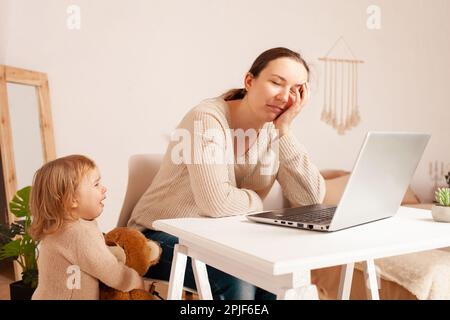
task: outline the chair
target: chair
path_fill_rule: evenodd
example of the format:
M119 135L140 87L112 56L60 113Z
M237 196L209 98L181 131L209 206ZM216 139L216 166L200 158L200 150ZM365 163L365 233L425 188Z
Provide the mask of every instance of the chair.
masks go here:
M137 154L130 157L128 165L128 183L126 193L117 226L119 227L126 226L134 207L140 198L150 185L158 171L163 158L163 154ZM264 200L263 203L264 210L270 210L282 208L289 206L287 201L282 194L281 187L277 181L275 181L274 185Z
M160 167L163 156L162 154L137 154L129 157L128 168L128 183L123 205L121 211L117 225L117 227L122 227L126 226L134 208L140 198L151 184Z
M137 154L129 157L128 168L128 183L123 205L118 220L117 227L126 227L132 212L139 199L145 192L152 182L160 167L163 156L162 154ZM163 280L144 277L144 281L151 285L155 283L163 283L168 285L168 282ZM186 294L186 299L192 299L192 295L197 291L185 287L184 290Z
M122 227L126 226L130 218L133 209L142 195L143 195L152 182L160 167L163 158L163 154L137 154L130 156L128 164L128 179L127 188L123 204L118 221L117 227ZM288 206L287 202L282 195L281 187L277 181L275 181L274 185L266 197L263 202L264 210L269 210L281 208ZM168 282L159 279L145 278L144 281L152 283L163 283L168 284ZM192 299L192 294L196 293L196 291L185 287L186 299Z

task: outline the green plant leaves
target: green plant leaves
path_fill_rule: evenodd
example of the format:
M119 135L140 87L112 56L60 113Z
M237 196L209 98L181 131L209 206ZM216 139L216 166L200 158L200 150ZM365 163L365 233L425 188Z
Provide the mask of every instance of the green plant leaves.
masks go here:
M17 191L10 203L9 206L11 213L15 215L16 217L20 218L30 216L29 207L29 202L31 187L29 186Z
M450 188L438 188L436 192L435 193L435 197L436 201L440 203L440 205L445 206L450 206Z
M11 241L3 246L0 250L0 260L11 257L16 258L20 255L21 251L21 242L20 238L15 240Z
M0 248L7 243L11 241L14 237L13 233L10 227L4 225L0 225Z
M12 224L8 226L4 225L0 225L0 247L1 247L12 240L13 240L16 235L23 235L24 233L24 221L19 221L16 223L12 223Z
M19 263L23 270L22 275L22 280L33 288L37 287L38 277L37 263L38 249L38 242L34 241L28 233L28 230L31 225L31 213L29 207L29 203L31 187L29 186L22 189L18 190L9 204L10 212L19 219L9 225L0 225L0 260L10 258L14 259Z
M29 269L22 272L22 279L24 283L24 284L32 286L30 287L32 288L36 288L38 283L38 270L36 269Z

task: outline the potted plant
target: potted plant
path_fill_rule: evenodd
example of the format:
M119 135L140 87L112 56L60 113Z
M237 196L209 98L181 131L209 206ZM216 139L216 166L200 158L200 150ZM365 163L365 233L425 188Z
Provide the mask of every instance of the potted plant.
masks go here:
M450 222L450 188L438 188L435 194L436 201L439 203L435 205L433 205L432 210L432 215L434 220L440 222Z
M10 285L11 300L19 300L30 299L38 283L37 256L38 258L38 243L32 239L28 232L31 222L31 213L29 207L29 201L31 186L18 190L9 204L10 212L18 219L9 225L0 225L0 260L7 259L12 259L16 261L22 269L22 280L15 282Z

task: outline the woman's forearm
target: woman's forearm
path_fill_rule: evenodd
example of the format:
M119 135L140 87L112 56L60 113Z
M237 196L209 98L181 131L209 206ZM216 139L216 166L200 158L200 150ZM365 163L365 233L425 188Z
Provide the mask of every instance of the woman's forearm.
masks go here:
M322 203L326 191L325 182L318 169L310 160L306 150L296 139L291 133L279 139L279 169L277 178L283 190L283 194L288 199L292 206L299 206Z

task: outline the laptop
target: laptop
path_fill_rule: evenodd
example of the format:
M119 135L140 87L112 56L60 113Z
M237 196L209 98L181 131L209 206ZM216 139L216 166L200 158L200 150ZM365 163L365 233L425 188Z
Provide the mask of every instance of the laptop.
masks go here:
M252 221L302 229L327 232L340 230L386 218L392 217L397 211L420 160L431 135L423 133L385 132L368 132L363 143L349 179L340 201L337 206L323 205L321 204L267 211L245 216Z

